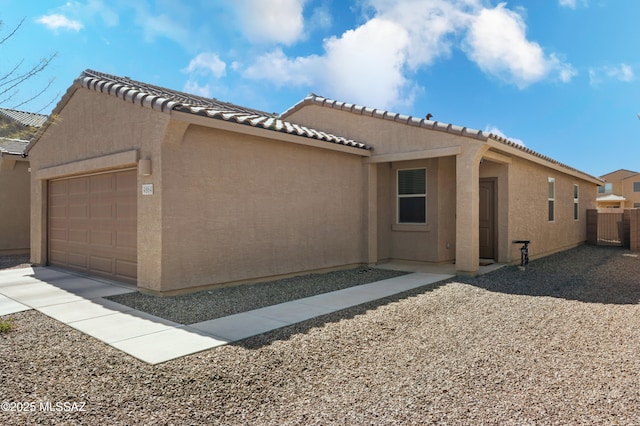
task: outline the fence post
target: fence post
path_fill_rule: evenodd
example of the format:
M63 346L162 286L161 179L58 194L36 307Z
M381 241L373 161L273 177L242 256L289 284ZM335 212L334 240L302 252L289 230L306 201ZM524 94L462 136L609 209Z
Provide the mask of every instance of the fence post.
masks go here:
M586 213L587 213L587 218L586 222L587 230L587 244L593 245L597 245L598 239L598 211L595 209L588 209Z
M622 247L626 248L630 248L630 218L632 210L625 209L623 213L622 222L622 231L621 242Z
M630 251L640 251L640 209L632 209L634 210L629 210L630 214L629 226L630 228Z

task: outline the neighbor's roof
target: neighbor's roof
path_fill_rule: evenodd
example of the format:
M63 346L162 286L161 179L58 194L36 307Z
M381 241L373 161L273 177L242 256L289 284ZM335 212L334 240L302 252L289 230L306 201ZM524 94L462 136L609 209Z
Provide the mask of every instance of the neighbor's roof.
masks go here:
M541 154L524 146L497 135L487 132L457 125L410 116L392 112L329 99L311 93L302 100L280 115L285 119L296 111L308 105L315 105L345 111L350 113L382 119L431 130L441 131L485 141L491 139L518 150L568 170L582 175L596 181L602 180L586 173Z
M0 153L3 153L15 155L19 155L23 153L29 141L23 140L6 138L0 137Z
M372 147L360 142L302 126L279 119L277 115L233 104L152 85L133 80L127 77L120 77L91 70L85 70L68 90L54 110L52 116L56 115L64 106L74 92L80 87L113 96L125 101L166 113L177 112L182 112L269 130L317 140L323 142L337 144L370 151ZM46 129L47 123L33 138L29 148L38 141Z
M610 177L614 175L624 175L624 177L618 177L618 179L612 179L615 180L623 180L628 178L639 174L638 172L626 169L619 169L617 170L600 176L601 180L608 181L607 177Z
M41 127L47 120L48 116L46 115L35 113L20 111L9 109L4 108L0 108L0 116L19 123L24 126Z
M596 201L600 202L607 201L624 201L627 199L623 197L614 194L610 194L608 195L597 197Z

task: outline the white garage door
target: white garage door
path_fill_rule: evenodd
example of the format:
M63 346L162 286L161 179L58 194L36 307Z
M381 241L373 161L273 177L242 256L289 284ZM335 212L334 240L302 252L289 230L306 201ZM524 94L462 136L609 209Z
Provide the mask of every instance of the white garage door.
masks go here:
M136 283L137 269L137 177L136 170L121 171L49 181L48 224L48 247L50 264L129 283Z

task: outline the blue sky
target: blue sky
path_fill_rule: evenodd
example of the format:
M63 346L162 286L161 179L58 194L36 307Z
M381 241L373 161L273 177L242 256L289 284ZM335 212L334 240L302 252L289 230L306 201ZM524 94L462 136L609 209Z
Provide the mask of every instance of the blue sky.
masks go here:
M622 168L640 171L640 48L640 0L549 0L500 2L488 0L219 0L88 0L66 1L0 0L0 41L24 18L24 22L16 34L0 45L0 73L4 74L24 59L21 70L54 53L58 54L49 67L0 107L12 108L29 98L53 79L49 92L17 109L48 114L75 78L88 68L271 112L281 113L311 92L329 98L421 117L431 112L433 119L499 134L564 163L596 176Z

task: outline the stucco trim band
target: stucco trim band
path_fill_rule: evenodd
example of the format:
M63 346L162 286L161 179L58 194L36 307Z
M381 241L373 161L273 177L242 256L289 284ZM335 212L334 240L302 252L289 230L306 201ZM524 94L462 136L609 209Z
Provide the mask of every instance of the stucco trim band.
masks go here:
M452 147L441 148L437 148L425 150L402 153L394 154L375 155L368 158L363 159L363 163L381 163L403 161L424 159L458 155L462 153L462 148L459 146L450 146Z
M118 168L136 166L138 159L138 150L131 150L92 158L59 165L46 168L37 171L35 175L35 179L44 180L66 176L84 174L92 172L98 172Z

